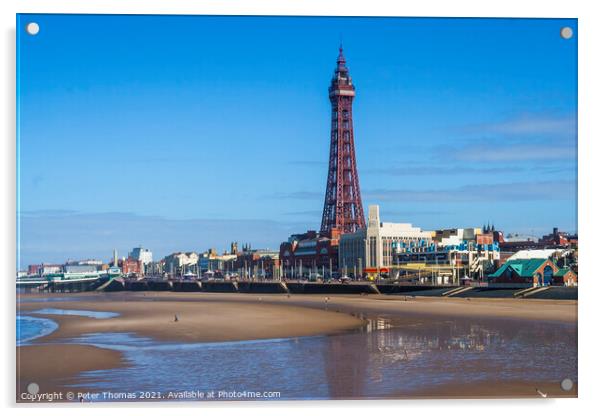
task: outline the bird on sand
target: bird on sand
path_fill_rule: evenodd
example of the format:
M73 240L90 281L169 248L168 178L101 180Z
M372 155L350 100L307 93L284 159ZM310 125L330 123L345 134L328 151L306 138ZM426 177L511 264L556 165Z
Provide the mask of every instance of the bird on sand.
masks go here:
M176 313L174 316L174 322L178 322L179 320L178 316Z
M535 388L536 391L541 397L545 398L547 397L547 393L544 393L537 388Z

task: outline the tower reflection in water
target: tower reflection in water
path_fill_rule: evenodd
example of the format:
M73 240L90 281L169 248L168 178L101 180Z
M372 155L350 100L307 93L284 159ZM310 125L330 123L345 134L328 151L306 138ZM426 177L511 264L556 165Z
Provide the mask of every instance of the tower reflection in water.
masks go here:
M458 319L443 320L439 322L414 320L393 320L386 317L378 317L370 320L363 333L325 338L328 345L324 350L324 361L330 396L336 398L379 397L393 397L444 385L469 385L481 382L511 381L556 382L565 377L577 378L576 328L571 325L477 320L465 321Z
M127 334L89 334L73 341L122 351L129 365L124 368L86 372L76 385L91 389L129 391L133 388L149 391L225 390L250 391L279 391L282 399L370 398L406 396L435 387L506 381L558 382L567 377L577 382L577 358L576 325L548 324L531 322L448 319L444 320L393 319L371 316L364 330L336 335L287 339L199 344L177 344L161 343Z

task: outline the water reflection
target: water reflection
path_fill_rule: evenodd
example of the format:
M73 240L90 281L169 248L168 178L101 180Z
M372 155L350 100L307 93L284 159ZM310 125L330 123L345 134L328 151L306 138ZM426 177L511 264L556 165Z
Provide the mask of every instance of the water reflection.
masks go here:
M162 343L128 334L92 334L73 341L122 350L131 365L122 369L85 372L79 386L118 391L142 390L157 391L213 390L262 391L280 391L282 399L394 397L442 384L504 381L508 380L559 381L566 377L577 380L577 362L576 325L555 324L455 319L440 321L403 320L380 316L371 318L364 331L329 336L255 341L193 344Z
M80 316L92 318L97 319L107 319L119 316L118 313L102 311L79 310L75 310L52 308L46 308L29 312L32 313L46 315L59 315L76 316Z
M418 320L410 324L397 320L380 317L370 324L363 336L343 335L329 341L338 347L326 349L324 360L327 364L326 371L337 375L329 378L331 397L378 397L407 394L423 389L449 383L468 384L482 380L493 381L511 380L559 382L563 377L577 378L577 362L576 325L529 323L514 321L505 322L453 320L438 322ZM382 326L388 330L374 330ZM352 360L348 352L353 351Z

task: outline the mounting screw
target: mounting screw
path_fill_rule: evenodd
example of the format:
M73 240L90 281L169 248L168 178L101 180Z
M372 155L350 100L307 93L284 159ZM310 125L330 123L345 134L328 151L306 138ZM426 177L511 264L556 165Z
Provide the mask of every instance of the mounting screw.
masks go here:
M30 35L37 35L39 32L40 28L37 22L31 22L26 25L26 32Z
M564 39L571 39L573 36L573 31L571 27L563 27L560 32L561 37Z

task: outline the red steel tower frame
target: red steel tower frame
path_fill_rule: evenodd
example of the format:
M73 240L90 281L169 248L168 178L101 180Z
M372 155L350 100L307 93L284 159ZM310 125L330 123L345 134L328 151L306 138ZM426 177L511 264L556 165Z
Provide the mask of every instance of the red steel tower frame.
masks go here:
M365 221L361 198L355 155L352 113L352 103L355 96L355 89L348 70L341 45L339 52L336 69L329 88L329 95L332 111L332 115L329 165L325 198L321 228L321 232L326 233L336 229L341 233L351 233L360 228L365 228Z

